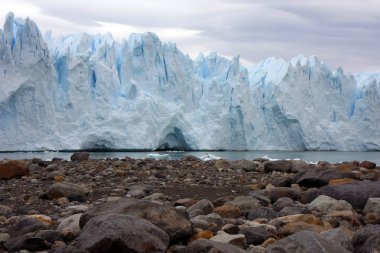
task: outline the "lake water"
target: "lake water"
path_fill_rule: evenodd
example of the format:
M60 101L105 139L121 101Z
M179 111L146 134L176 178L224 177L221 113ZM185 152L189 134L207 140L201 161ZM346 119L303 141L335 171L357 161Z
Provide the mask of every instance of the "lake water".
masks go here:
M161 154L168 154L170 159L180 159L186 156L192 155L198 157L202 157L208 154L231 160L237 160L244 159L251 160L262 157L274 159L299 159L310 162L325 161L332 163L355 160L360 161L368 160L380 165L380 152L346 152L324 151L309 151L305 152L283 151L193 151L191 152L154 152ZM8 158L9 159L23 159L40 158L44 160L50 160L55 157L69 160L72 153L73 152L6 152L4 153L0 153L0 160ZM90 152L90 157L94 159L115 158L123 158L127 156L133 158L144 158L153 152Z

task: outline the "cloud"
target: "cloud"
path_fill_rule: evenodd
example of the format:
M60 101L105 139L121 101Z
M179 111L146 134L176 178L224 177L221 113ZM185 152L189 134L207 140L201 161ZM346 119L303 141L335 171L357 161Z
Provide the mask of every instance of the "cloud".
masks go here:
M4 20L5 11L13 11L16 16L24 17L28 15L38 24L43 31L50 29L59 34L64 34L85 31L91 33L103 33L111 30L115 38L128 37L128 33L150 31L157 33L163 41L174 41L184 53L190 53L193 57L200 51L208 52L215 51L228 56L240 55L245 62L257 62L262 59L273 56L289 59L301 53L306 55L315 54L334 69L341 66L350 71L380 70L380 62L373 56L380 55L380 48L377 43L380 39L380 2L375 0L313 0L309 1L297 0L288 1L268 0L161 0L150 1L146 0L115 0L111 1L89 0L78 1L74 0L61 1L41 0L3 0L0 16Z

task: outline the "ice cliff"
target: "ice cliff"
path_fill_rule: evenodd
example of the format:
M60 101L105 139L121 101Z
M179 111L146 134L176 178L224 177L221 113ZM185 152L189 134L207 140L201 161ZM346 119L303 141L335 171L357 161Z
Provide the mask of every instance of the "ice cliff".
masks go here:
M247 69L240 64L238 56L230 60L213 53L206 56L201 54L194 60L185 55L173 44L164 44L154 33L133 34L121 43L115 42L110 34L93 36L84 33L57 38L48 33L43 37L35 23L29 19L16 19L11 12L7 17L0 38L0 151L21 150L104 149L187 149L264 150L380 150L380 97L380 73L362 73L353 75L345 72L340 68L334 73L316 57L299 56L288 62L281 59L269 58Z

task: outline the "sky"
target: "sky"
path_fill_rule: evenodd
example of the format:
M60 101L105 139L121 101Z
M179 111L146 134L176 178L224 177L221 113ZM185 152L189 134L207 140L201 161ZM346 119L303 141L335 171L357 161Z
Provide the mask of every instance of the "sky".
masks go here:
M131 33L154 32L165 42L174 42L180 50L194 58L201 52L207 54L214 51L229 58L238 55L246 67L269 57L281 58L288 60L300 54L307 56L316 55L333 70L341 66L345 70L351 72L380 71L380 0L266 0L262 1L254 0L110 0L106 1L96 0L67 0L63 1L41 0L1 0L0 19L2 25L9 10L17 17L25 18L29 17L36 22L42 32L52 30L54 35L63 35L81 32L95 34L111 32L115 40L127 39Z

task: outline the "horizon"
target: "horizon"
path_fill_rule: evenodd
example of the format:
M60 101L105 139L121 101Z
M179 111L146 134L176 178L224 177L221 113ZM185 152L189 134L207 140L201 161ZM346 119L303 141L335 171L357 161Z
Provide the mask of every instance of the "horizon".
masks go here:
M37 4L27 0L4 0L3 8L0 12L0 18L3 24L8 13L13 12L16 18L29 18L35 22L43 35L50 29L55 37L85 32L92 35L111 33L114 40L120 42L133 33L154 32L163 43L174 42L180 50L194 59L201 53L208 55L211 51L231 59L239 54L241 63L247 68L265 59L273 57L288 61L299 55L311 56L316 55L333 71L341 66L346 73L380 72L380 63L374 55L380 55L380 50L376 44L376 37L380 37L380 4L370 0L348 0L352 5L331 4L326 1L316 1L305 3L297 0L289 4L280 4L273 0L265 3L255 1L203 0L203 7L196 7L197 1L184 1L179 4L172 0L163 0L153 3L145 0L135 3L129 0L106 4L102 1L93 1L86 13L81 10L87 2L78 3L74 1L62 7L62 3L54 3L44 0L38 0ZM265 14L274 15L271 19ZM130 9L128 3L132 3Z

